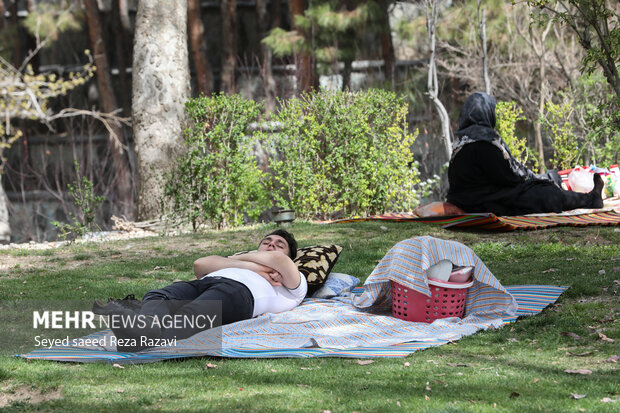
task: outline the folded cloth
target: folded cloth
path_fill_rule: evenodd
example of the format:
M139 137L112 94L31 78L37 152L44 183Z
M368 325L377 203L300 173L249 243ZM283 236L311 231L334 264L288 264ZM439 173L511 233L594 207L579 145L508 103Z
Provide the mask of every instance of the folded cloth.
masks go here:
M468 289L464 321L473 323L482 322L489 322L494 326L501 325L503 317L514 315L517 309L517 303L483 263L470 248L458 242L439 239L428 236L424 236L401 241L391 248L366 280L363 293L353 297L353 304L360 308L372 307L377 308L391 308L391 281L396 282L404 286L415 290L430 297L430 292L426 272L430 267L442 260L449 260L456 266L474 266L474 285Z
M323 286L312 295L313 298L319 298L328 299L349 292L359 284L359 279L350 275L341 273L337 273L332 272L328 276Z

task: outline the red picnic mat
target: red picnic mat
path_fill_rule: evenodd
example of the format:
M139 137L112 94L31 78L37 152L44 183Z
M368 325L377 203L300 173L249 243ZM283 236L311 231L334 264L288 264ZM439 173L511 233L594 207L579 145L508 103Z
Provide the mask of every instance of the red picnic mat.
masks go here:
M523 229L538 229L559 226L616 225L620 225L620 213L608 210L599 212L552 214L540 214L520 216L497 216L491 213L476 213L448 216L427 217L421 218L411 213L391 213L359 218L340 219L329 223L345 223L363 221L413 221L427 223L434 223L440 225L444 228L472 228L489 230L508 231Z

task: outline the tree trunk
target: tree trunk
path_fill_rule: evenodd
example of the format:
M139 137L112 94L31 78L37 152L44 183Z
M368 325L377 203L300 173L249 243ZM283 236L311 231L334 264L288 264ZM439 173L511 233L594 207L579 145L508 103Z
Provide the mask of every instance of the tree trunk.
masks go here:
M546 64L543 51L543 54L540 59L539 97L538 106L538 111L539 119L544 115L546 90L545 78L546 74ZM544 146L542 136L542 128L540 120L535 120L534 127L536 147L539 152L539 173L544 173L546 169L545 165ZM544 51L544 44L543 49Z
M5 12L4 1L0 1L0 31L4 29L4 16Z
M488 73L488 61L487 50L486 27L486 14L484 9L481 9L481 4L482 0L478 0L478 7L479 29L479 35L481 43L482 51L482 74L485 87L485 92L491 96L491 88L490 81Z
M103 111L110 113L116 111L118 107L112 83L100 19L97 0L84 0L85 11L90 41L97 70L96 75ZM128 219L134 219L134 207L130 168L125 152L126 144L121 126L117 123L112 123L112 133L116 135L112 149L114 178L113 185L116 189L117 199L113 203L118 209L118 213Z
M10 243L10 236L11 232L9 224L8 199L6 195L1 181L2 176L0 173L0 244Z
M275 81L273 77L272 62L272 53L270 48L261 42L261 53L262 61L261 70L263 78L263 82L265 93L265 97L264 104L266 113L269 114L275 110L276 94L276 88ZM267 11L267 0L256 0L256 7L258 16L259 34L259 38L262 39L266 36L270 28L269 25L269 15ZM276 3L280 0L271 0Z
M442 127L442 136L448 160L451 158L452 150L450 133L449 118L446 109L438 97L438 90L437 71L435 57L436 32L438 13L437 4L437 0L426 0L426 12L430 54L429 61L429 68L427 84L429 95L439 114Z
M272 16L271 27L273 28L277 28L281 27L281 0L271 0L271 18Z
M222 37L221 90L228 94L234 94L236 91L236 85L235 81L236 73L236 61L237 57L236 38L237 27L236 10L236 0L221 0Z
M21 67L24 60L23 48L21 39L23 30L19 23L18 10L18 0L12 0L9 5L10 19L10 24L15 31L15 38L12 53L12 63L13 67L17 68Z
M118 28L115 33L115 43L117 66L119 73L119 83L121 100L121 104L124 116L130 114L130 95L131 91L127 74L127 57L131 53L126 49L126 45L130 45L130 27L125 27L128 22L128 10L126 0L114 0L112 4L113 21L117 24L120 24L120 31Z
M297 93L301 93L303 91L311 91L313 88L315 83L313 66L313 62L310 53L304 51L296 54L295 59L297 82ZM302 27L296 27L294 23L296 15L303 15L305 10L304 0L289 0L289 8L291 19L291 23L299 34L305 38L310 45L311 41L309 41L310 36Z
M196 72L197 86L198 92L209 96L213 90L213 75L206 56L207 49L207 45L204 33L204 25L201 17L200 4L200 0L188 0L188 26L190 43L194 65Z
M384 75L386 80L389 81L393 90L395 89L396 81L396 67L395 62L396 62L391 29L389 18L388 8L390 4L388 0L382 0L380 3L382 9L381 24L381 37L382 55L384 62Z
M140 0L138 4L135 27L132 95L132 113L135 144L138 162L138 193L137 197L138 219L143 220L157 218L162 214L161 203L164 189L161 182L162 173L169 171L175 157L182 152L183 142L182 136L185 118L184 105L189 96L190 85L189 80L187 38L187 2L179 2L172 8L167 0Z

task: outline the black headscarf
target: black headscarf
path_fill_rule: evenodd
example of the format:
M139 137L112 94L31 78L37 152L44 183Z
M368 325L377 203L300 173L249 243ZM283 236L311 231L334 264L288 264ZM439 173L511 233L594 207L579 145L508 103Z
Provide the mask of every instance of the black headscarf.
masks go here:
M510 166L514 173L523 178L528 179L536 178L536 175L512 156L508 147L495 129L496 123L496 116L495 112L496 102L495 98L483 92L475 92L468 97L465 102L459 116L459 128L455 133L455 141L453 145L452 159L459 152L461 148L467 144L475 142L484 141L491 143L500 149L505 159L509 162Z

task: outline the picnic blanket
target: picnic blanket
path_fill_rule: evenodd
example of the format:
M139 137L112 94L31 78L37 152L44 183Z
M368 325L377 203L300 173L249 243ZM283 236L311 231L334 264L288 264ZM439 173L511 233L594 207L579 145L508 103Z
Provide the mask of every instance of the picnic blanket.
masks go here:
M459 243L428 237L419 237L397 243L379 263L362 288L330 299L307 298L299 307L285 313L270 314L204 331L185 340L178 341L175 346L154 347L137 353L120 353L105 339L113 337L111 330L97 332L87 337L92 341L103 345L53 347L40 349L19 356L28 359L89 362L140 363L185 357L204 356L264 358L287 357L402 357L420 349L446 344L483 329L496 328L513 321L520 315L535 314L547 305L554 302L567 287L541 286L523 286L503 287L471 249ZM437 320L431 324L411 322L392 317L388 287L392 279L423 293L429 294L425 273L426 268L447 257L457 265L475 265L474 282L468 293L466 313L462 319L456 317Z
M221 349L208 351L200 347L200 341L204 341L204 337L198 339L201 334L178 344L175 348L157 348L135 353L123 353L103 348L57 347L39 349L18 356L30 360L44 360L74 362L102 362L122 364L135 364L190 357L211 356L234 358L298 358L321 357L362 358L393 357L404 357L420 350L445 344L455 340L436 338L422 340L408 337L403 343L344 348L314 347L297 348L277 347L272 338L281 335L301 336L303 332L291 325L273 323L269 316L263 316L258 318L222 327L222 337L231 337ZM504 317L502 323L507 324L516 321L518 317L537 314L547 306L555 302L568 287L564 286L538 285L520 285L504 287L515 299L519 307L515 315ZM322 329L324 334L330 330L335 331L339 329L353 331L360 326L350 325L350 319L341 319L340 315L353 312L352 307L344 302L344 296L337 300L308 299L299 307L292 311L304 314L323 314L322 320L316 320L308 325L308 329L317 330L310 335L314 336ZM385 324L394 323L404 336L410 337L422 330L429 329L433 330L442 329L438 322L431 324L405 322L385 315L373 316L380 331L365 330L357 333L366 334L372 341L373 335L380 336L389 331L384 330ZM234 336L254 334L262 339L248 340L248 345L243 347L234 345ZM89 335L94 341L111 335L110 329ZM364 288L358 288L352 292L358 294L363 293ZM249 341L257 341L257 345L250 345ZM358 309L357 313L365 314Z
M333 221L329 223L346 223L364 221L412 221L437 224L445 228L472 228L485 230L504 231L540 229L558 226L618 225L620 225L620 214L614 210L595 211L554 214L534 214L522 216L497 216L492 213L474 213L459 215L428 217L421 218L411 213L391 213L366 217L343 219Z

